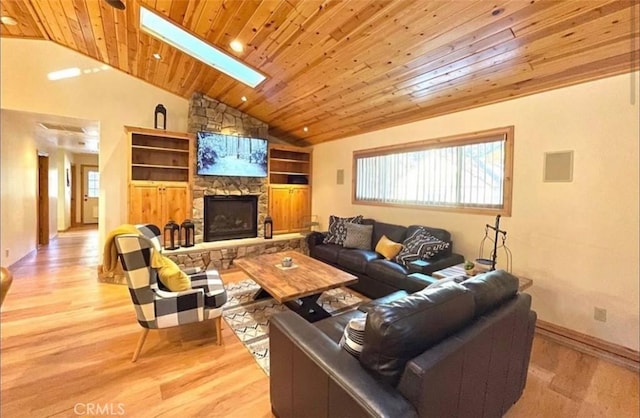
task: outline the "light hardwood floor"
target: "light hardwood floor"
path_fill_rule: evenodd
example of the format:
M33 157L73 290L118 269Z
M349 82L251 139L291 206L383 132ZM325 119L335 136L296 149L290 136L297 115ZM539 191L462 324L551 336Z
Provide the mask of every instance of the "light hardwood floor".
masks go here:
M14 282L2 307L1 320L1 417L73 416L94 404L117 413L121 407L126 416L271 417L268 378L223 321L223 346L217 346L212 322L166 330L151 331L137 364L129 362L141 328L137 324L126 286L100 283L95 279L98 254L97 231L84 229L63 233L48 246L13 266ZM536 336L526 390L523 397L508 413L508 417L639 417L638 374ZM243 272L223 274L224 281L235 281L244 278Z

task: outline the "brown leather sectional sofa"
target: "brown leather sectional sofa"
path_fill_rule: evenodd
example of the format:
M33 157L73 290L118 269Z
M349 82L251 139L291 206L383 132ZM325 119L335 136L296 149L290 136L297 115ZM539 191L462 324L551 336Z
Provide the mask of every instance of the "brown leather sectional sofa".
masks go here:
M518 279L502 270L476 276L460 284L451 282L436 288L426 289L410 295L403 292L370 303L361 308L311 324L292 312L276 314L270 323L271 399L273 413L280 418L301 417L500 417L522 396L525 385L537 314L531 309L531 295L518 292ZM359 359L342 349L338 343L349 320L363 315L368 311L362 352Z

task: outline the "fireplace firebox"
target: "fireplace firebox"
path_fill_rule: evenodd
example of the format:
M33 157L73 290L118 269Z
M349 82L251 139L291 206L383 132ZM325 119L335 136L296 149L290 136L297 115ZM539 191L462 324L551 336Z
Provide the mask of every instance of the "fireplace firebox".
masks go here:
M257 237L257 207L258 197L254 195L232 196L224 195L204 196L204 241L208 242L221 240Z

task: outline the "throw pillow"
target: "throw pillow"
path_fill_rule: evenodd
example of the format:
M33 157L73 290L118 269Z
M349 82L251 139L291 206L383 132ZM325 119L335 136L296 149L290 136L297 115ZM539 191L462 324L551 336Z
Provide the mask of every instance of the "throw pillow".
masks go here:
M383 235L380 239L376 246L375 251L385 257L385 259L390 260L394 258L402 249L402 244L392 241Z
M442 251L447 249L450 243L439 240L424 229L417 229L415 232L404 240L402 249L397 255L395 261L403 265L408 268L409 264L410 263L419 259L430 259Z
M168 289L173 292L178 292L188 290L192 288L190 279L187 274L182 271L173 261L163 255L158 251L154 250L152 256L151 267L157 269L158 277L162 284Z
M360 215L353 217L342 218L332 215L330 216L328 232L322 243L328 244L332 244L343 245L347 233L346 228L346 223L351 223L360 224L364 216Z
M351 223L346 223L346 236L343 245L346 248L353 248L367 250L371 250L371 242L373 230L373 225L367 225Z
M355 357L359 359L364 341L364 333L366 321L366 315L363 317L351 319L346 326L342 337L339 344L343 349Z

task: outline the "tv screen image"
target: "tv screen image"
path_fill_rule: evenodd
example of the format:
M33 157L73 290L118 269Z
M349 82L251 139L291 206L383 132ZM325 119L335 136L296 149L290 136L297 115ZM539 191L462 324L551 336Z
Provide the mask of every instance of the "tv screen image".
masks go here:
M267 139L253 138L209 132L198 132L197 137L197 175L204 175L258 177L267 177Z

